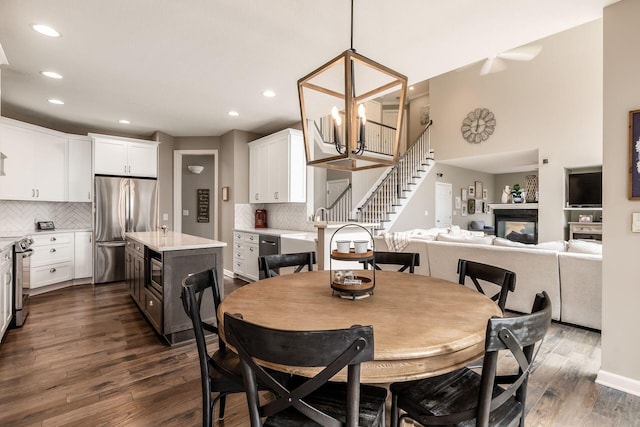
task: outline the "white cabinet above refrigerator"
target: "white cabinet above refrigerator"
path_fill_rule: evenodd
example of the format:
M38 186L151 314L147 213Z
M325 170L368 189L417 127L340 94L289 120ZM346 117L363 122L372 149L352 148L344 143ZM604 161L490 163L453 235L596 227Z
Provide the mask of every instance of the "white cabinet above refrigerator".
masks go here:
M94 174L126 176L147 177L157 177L157 163L158 143L153 141L146 141L101 135L92 135L94 144Z

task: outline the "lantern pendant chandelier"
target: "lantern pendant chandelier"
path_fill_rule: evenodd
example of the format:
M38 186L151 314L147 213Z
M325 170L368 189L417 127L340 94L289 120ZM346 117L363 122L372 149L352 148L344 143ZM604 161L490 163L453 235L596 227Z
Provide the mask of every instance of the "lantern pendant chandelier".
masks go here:
M407 84L407 77L357 53L353 46L353 0L351 0L351 45L349 49L297 81L307 165L346 171L356 171L380 167L388 167L397 163ZM371 113L367 116L367 104L375 105L382 96L399 91L397 123L395 127L382 125L381 108L371 108ZM374 109L380 117L374 117ZM356 72L358 77L356 86Z

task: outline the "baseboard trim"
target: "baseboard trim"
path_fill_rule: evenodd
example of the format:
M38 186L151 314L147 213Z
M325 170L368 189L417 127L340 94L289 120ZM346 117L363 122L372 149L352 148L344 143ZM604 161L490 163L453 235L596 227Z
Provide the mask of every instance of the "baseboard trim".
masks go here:
M601 369L598 373L597 377L595 381L598 384L631 394L638 396L640 396L640 381L609 372Z
M235 277L233 271L227 270L229 269L224 269L223 271L223 275L229 277L233 278Z

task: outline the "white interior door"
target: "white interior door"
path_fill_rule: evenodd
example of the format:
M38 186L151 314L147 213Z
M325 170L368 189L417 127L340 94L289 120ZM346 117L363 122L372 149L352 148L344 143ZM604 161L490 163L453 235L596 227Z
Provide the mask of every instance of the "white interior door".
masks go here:
M435 189L435 227L441 228L450 226L452 222L452 184L450 183L436 182Z

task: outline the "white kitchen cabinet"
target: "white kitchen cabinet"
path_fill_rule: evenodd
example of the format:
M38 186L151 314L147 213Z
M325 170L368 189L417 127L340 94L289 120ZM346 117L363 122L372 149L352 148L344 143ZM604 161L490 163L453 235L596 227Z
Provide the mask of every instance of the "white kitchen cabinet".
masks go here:
M259 234L236 231L234 231L233 254L233 270L236 275L255 281L259 279L258 259L259 255Z
M93 270L92 241L93 235L90 231L74 232L74 279L91 277Z
M91 202L92 186L91 155L91 140L87 137L74 137L68 138L68 201L73 202Z
M6 248L0 251L0 338L1 340L10 324L11 320L13 307L12 266L12 246L8 245Z
M7 119L3 119L0 124L0 199L19 200L54 201L65 201L67 193L67 155L68 143L66 135L46 129Z
M93 136L94 146L94 174L147 177L157 177L157 163L158 143L151 141L142 141L130 139L96 135Z
M306 202L306 160L302 132L294 129L286 129L250 143L250 203L273 203Z
M32 246L33 254L31 257L30 272L31 279L30 284L30 288L36 288L73 279L74 275L74 232L61 232L55 233L36 234L32 236L34 241Z

